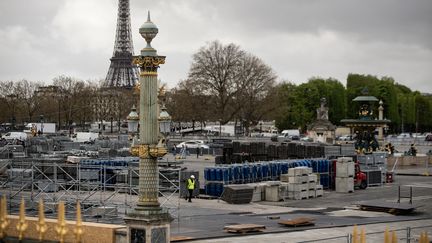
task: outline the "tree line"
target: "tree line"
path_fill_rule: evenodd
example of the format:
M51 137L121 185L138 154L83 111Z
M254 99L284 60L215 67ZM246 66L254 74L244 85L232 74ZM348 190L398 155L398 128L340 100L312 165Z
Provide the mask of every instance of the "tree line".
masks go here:
M9 124L9 126L15 126L26 123L35 122L49 122L56 123L59 129L67 129L73 126L88 127L89 123L93 122L112 121L123 121L130 111L131 107L136 101L136 95L133 89L124 89L106 88L99 85L103 82L85 81L65 76L60 76L53 79L52 85L45 85L43 82L31 81L25 79L17 81L0 81L0 124Z
M177 86L167 91L165 99L166 107L174 122L191 122L199 126L205 126L208 121L225 124L232 120L246 128L246 132L261 121L274 121L279 129L299 128L304 132L308 124L316 119L316 110L319 106L321 98L326 98L329 109L329 120L336 125L342 125L339 120L357 117L358 108L352 100L366 87L371 94L384 102L384 117L392 121L389 127L389 133L410 132L427 132L432 130L432 96L418 92L396 82L393 78L359 74L348 74L345 87L339 80L332 78L311 77L306 83L298 84L284 80L279 80L275 72L259 58L244 50L236 44L223 44L218 41L213 41L202 47L192 57L192 61L187 78L179 82ZM52 85L47 86L42 83L25 80L15 81L0 81L0 123L13 123L38 122L42 118L47 122L54 122L66 128L72 124L83 126L88 123L113 120L119 122L125 120L133 104L137 104L137 93L132 89L102 87L100 82L80 80L65 76L59 76L53 80Z
M190 121L204 124L208 121L218 121L223 125L230 121L235 121L247 128L257 125L261 120L274 120L279 129L299 128L305 132L307 125L316 119L316 110L319 106L321 98L326 98L329 109L329 120L336 125L343 125L340 121L345 118L357 118L358 106L352 101L365 88L369 89L369 94L383 101L385 118L391 120L388 133L409 132L426 132L432 130L432 96L418 92L396 82L393 78L359 74L348 74L346 87L337 79L331 78L311 77L308 82L297 85L293 82L283 81L277 82L277 77L273 70L260 59L252 54L248 53L235 44L222 44L217 41L213 41L202 48L193 55L191 67L187 79L180 82L169 94L167 105L175 121Z

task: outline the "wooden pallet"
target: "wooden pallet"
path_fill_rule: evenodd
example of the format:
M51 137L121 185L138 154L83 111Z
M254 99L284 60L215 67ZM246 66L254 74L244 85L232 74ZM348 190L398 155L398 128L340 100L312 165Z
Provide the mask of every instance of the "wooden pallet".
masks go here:
M277 223L279 224L290 227L308 226L311 226L315 224L314 222L315 220L314 218L310 218L298 217L300 218L296 218L289 220L281 220Z
M224 230L230 233L239 233L244 234L250 232L261 232L266 228L264 225L250 224L239 224L237 225L232 225L226 226L225 225Z
M170 239L171 242L179 242L188 240L192 240L196 238L193 237L183 236L171 236Z

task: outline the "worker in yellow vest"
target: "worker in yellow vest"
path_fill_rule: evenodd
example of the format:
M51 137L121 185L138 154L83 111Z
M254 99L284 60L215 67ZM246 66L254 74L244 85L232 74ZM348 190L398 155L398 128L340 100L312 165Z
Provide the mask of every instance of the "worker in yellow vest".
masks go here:
M189 194L188 198L188 202L193 202L191 201L193 193L193 192L195 188L196 184L195 177L194 175L191 175L189 179L187 179L187 181L186 186Z

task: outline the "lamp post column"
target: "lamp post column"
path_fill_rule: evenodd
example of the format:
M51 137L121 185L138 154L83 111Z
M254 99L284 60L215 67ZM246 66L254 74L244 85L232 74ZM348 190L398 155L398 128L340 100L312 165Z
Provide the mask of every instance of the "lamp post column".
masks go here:
M159 182L158 163L157 165L158 157L164 156L167 152L166 146L158 145L159 128L158 123L158 89L157 70L161 64L165 64L165 56L158 56L156 51L150 44L152 40L158 32L156 25L151 22L149 13L147 21L143 24L139 30L140 34L145 38L147 45L141 52L140 56L135 56L133 60L134 64L139 66L140 70L140 97L139 108L140 140L139 145L131 148L131 153L140 157L139 168L139 188L138 201L135 208L129 212L125 220L128 225L128 242L169 242L171 216L166 208L161 208L158 199L158 188Z

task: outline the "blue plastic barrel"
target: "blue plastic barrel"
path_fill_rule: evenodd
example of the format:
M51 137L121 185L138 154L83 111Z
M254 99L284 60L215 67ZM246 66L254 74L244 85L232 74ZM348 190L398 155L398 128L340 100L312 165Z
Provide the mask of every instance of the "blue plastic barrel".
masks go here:
M223 186L225 186L221 183L216 183L216 185L215 196L220 197L223 191Z
M213 168L209 168L210 172L209 170L210 176L210 181L215 181L216 179L216 171L214 167Z
M229 171L227 167L225 167L221 169L222 171L222 178L224 182L228 182L229 180Z
M209 173L210 169L209 168L205 168L204 171L204 178L206 181L210 181L210 171Z

